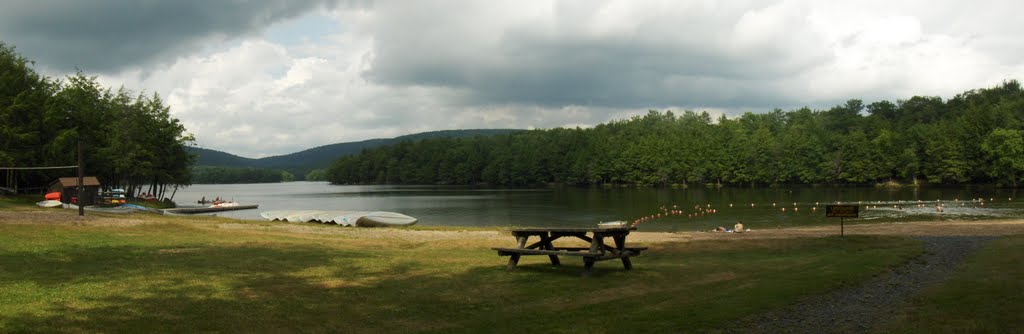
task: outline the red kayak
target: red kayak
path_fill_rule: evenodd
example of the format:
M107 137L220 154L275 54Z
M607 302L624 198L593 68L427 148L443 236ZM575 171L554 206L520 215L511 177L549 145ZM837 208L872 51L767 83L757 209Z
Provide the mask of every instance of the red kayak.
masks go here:
M59 192L53 192L45 194L45 198L47 200L55 200L59 201L61 198L61 193Z

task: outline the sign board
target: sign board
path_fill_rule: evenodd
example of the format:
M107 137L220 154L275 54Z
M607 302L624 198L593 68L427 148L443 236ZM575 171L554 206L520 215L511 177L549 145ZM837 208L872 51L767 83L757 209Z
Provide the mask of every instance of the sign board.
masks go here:
M859 209L859 205L826 205L826 217L843 217L854 218L858 217Z

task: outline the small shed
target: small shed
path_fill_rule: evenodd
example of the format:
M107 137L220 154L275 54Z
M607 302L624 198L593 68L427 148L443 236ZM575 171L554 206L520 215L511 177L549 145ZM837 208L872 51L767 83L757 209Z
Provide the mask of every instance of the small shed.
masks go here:
M71 199L78 196L78 177L62 177L50 183L48 187L49 192L61 192L61 202L66 203L71 203ZM87 176L83 178L84 191L83 198L77 202L81 205L92 205L96 203L100 187L100 184L97 178L93 176Z

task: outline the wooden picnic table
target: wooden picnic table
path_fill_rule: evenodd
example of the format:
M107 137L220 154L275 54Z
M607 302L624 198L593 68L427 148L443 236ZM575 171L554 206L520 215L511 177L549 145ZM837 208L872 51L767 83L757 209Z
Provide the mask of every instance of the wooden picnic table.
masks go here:
M584 275L587 276L591 274L594 263L598 261L621 259L625 269L629 271L632 267L629 257L638 255L647 247L626 247L626 238L632 229L624 226L622 227L571 228L520 228L510 230L511 234L516 238L517 244L515 248L491 248L497 251L499 256L510 256L506 271L511 271L515 269L521 256L526 255L547 255L553 265L560 265L559 256L577 256L582 257L584 264ZM563 237L574 237L589 243L590 247L555 247L552 242ZM605 244L604 238L613 238L614 246ZM529 239L535 236L540 240L528 245Z

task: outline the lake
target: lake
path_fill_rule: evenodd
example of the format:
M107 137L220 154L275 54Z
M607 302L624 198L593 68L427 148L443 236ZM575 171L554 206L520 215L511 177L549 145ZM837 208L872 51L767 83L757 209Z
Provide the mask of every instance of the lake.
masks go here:
M816 187L804 186L749 188L608 188L551 187L547 188L492 188L447 186L331 185L326 182L290 182L266 184L195 185L179 190L173 199L182 206L195 205L199 199L219 197L243 204L258 204L260 209L223 212L219 216L246 219L262 219L258 212L273 210L321 210L392 211L418 218L420 225L447 226L592 226L601 221L632 220L662 212L661 208L679 210L683 214L643 221L638 228L642 231L682 231L711 229L717 226L730 227L741 219L747 228L757 229L839 223L838 218L825 218L824 210L827 203L860 204L860 218L846 220L851 223L929 220L1024 218L1024 202L1016 199L1016 189L1001 189L989 187L933 187L886 189L870 187ZM936 200L944 205L943 213L936 210Z

